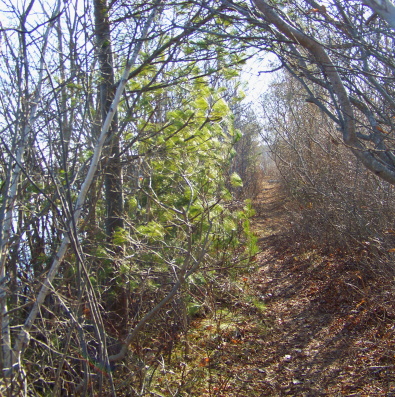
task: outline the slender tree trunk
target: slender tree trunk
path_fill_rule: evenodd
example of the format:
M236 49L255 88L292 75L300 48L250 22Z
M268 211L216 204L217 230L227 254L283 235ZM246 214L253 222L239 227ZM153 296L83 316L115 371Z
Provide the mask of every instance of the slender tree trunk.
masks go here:
M110 240L117 228L123 228L124 224L123 219L123 212L122 177L122 168L120 158L120 140L118 134L118 125L117 114L116 111L110 127L108 139L105 150L107 156L105 170L105 191L106 213L106 234ZM106 0L94 0L95 26L95 33L101 80L100 89L100 102L102 118L103 123L106 118L111 106L115 91L115 80L113 64L113 56L112 52L110 24L108 14L108 6Z

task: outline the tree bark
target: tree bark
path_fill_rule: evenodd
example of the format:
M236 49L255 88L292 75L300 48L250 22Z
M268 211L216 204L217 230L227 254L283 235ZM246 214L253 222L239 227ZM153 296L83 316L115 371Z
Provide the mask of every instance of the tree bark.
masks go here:
M117 112L115 112L108 134L108 138L104 150L107 157L105 169L105 192L106 214L106 232L107 236L110 240L117 228L124 228L123 215L124 207L122 189L122 168L120 158L120 139L118 135L118 127ZM108 14L109 10L106 0L94 0L95 28L95 32L97 52L100 68L100 105L102 118L102 122L104 122L110 109L115 93L115 79L113 63L113 56L112 52L110 23Z

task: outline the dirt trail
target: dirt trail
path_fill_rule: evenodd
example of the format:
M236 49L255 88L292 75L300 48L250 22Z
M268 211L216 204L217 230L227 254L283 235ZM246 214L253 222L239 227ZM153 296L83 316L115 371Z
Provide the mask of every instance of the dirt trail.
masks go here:
M267 306L260 316L261 327L258 326L256 313L251 313L251 320L240 325L243 337L241 343L234 347L233 356L228 356L227 370L232 376L231 389L218 395L230 396L395 396L395 325L394 292L388 282L361 265L356 259L341 253L325 255L317 249L303 250L287 237L287 221L284 209L284 199L279 194L277 183L268 181L264 185L264 190L256 205L257 211L254 221L254 228L259 238L259 244L262 250L257 257L257 271L245 279L250 293Z

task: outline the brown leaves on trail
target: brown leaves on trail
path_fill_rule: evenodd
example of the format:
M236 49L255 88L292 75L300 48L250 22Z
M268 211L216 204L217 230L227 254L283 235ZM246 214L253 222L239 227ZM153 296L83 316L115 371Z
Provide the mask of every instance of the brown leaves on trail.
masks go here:
M265 371L264 379L270 383L271 389L266 395L291 395L314 396L351 395L366 396L395 395L395 288L392 277L373 263L368 266L367 257L339 251L324 254L318 247L302 249L300 244L288 238L285 231L286 220L282 214L266 221L257 220L259 227L258 233L265 234L265 229L275 226L276 234L263 237L261 241L263 251L260 255L260 284L257 293L266 296L267 316L272 319L271 328L265 336L266 348L262 349L259 358ZM273 208L273 190L267 189L261 199L261 213L265 212L263 207ZM252 274L250 280L257 279Z
M275 211L265 211L264 207L273 208L271 194L275 192L269 188L261 199L268 201L259 204L261 217L255 219L262 250L257 259L258 270L241 280L242 285L249 288L249 293L263 298L267 308L262 317L266 325L265 330L259 327L247 327L250 322L256 324L256 319L242 303L233 315L250 319L239 324L244 336L235 344L231 338L217 345L218 351L210 356L210 371L228 371L231 375L227 389L211 395L236 396L278 396L283 395L308 396L357 395L363 397L395 394L395 304L395 291L391 280L379 271L375 272L350 254L338 250L324 255L316 246L309 251L291 240L282 231L285 220L279 211L277 218Z

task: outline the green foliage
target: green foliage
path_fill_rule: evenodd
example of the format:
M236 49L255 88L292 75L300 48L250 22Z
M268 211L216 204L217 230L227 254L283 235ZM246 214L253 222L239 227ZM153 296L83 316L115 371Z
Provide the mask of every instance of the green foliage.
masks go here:
M256 297L251 297L250 300L251 304L253 304L253 305L260 313L264 313L267 308L264 302L260 299Z
M138 206L138 202L136 198L137 197L130 197L128 200L128 209L131 211L135 210Z
M192 317L197 315L202 307L202 304L199 302L193 299L189 299L186 303L186 310L189 317Z
M243 182L240 176L235 172L230 176L230 181L232 186L235 187L241 187L243 186Z
M243 208L243 210L238 212L238 216L242 223L242 225L245 236L246 251L248 252L249 257L252 257L258 253L259 249L257 243L257 238L251 229L250 218L255 215L255 210L253 209L251 200L245 200L245 205Z
M225 87L218 87L226 80L233 79L239 71L230 64L244 62L241 51L230 52L225 43L232 43L220 35L234 28L232 21L192 2L170 3L131 2L108 9L99 1L93 2L91 12L79 16L67 8L59 16L59 26L46 23L45 9L51 14L52 2L43 1L42 12L26 13L22 3L9 9L10 26L20 26L19 15L27 26L37 25L38 29L22 36L4 34L4 56L1 62L4 91L2 171L2 183L15 179L18 183L15 197L9 197L8 185L2 191L3 219L10 208L11 226L5 232L5 269L12 279L6 293L17 308L25 302L34 302L46 276L55 277L52 296L42 304L46 314L37 322L41 333L58 339L59 345L51 341L34 356L42 368L51 368L42 379L39 370L27 373L26 384L30 394L48 395L67 384L72 395L82 380L88 394L97 394L97 386L102 384L106 395L106 373L100 373L79 355L95 336L82 322L95 324L100 335L116 334L122 340L141 318L183 277L199 272L193 280L195 287L206 288L222 267L227 269L244 255L243 221L230 209L229 163L235 138L229 103L238 100L234 95L228 100ZM119 103L108 109L124 72L124 68L132 59L134 63ZM116 116L106 139L99 139L105 113ZM14 325L22 324L29 312L12 308L8 312ZM51 371L60 350L67 359L56 371ZM188 304L188 314L194 314L202 302L191 299ZM112 55L104 62L99 51L110 46ZM109 19L109 35L105 32L107 27L97 21L102 17ZM98 382L89 382L91 370L98 374ZM117 391L118 395L132 395L132 389ZM17 328L10 328L11 339L17 339ZM70 245L64 257L57 250ZM70 328L73 318L82 323ZM93 11L100 6L106 15ZM162 12L154 16L155 7L160 7ZM34 351L37 344L29 344L28 350ZM96 22L86 23L95 14ZM21 173L14 163L20 160ZM20 290L24 296L11 295ZM98 38L100 30L106 37Z
M255 214L255 209L253 208L252 201L250 199L246 199L248 200L245 200L245 205L243 209L246 217L250 218L254 216Z
M235 129L234 139L233 143L235 144L236 143L241 139L243 135L242 135L241 131L237 129L236 131Z
M154 221L150 221L147 225L143 225L138 227L137 228L138 233L145 237L149 238L153 240L158 239L162 239L165 234L164 226Z
M128 233L125 229L121 228L117 228L112 237L112 241L114 245L118 246L122 246L127 243L129 239L128 238L129 234Z
M143 138L138 140L135 148L143 160L139 167L138 190L127 201L129 232L116 232L117 243L125 244L126 256L131 257L141 270L149 268L166 274L166 281L183 266L187 257L198 258L203 250L207 253L202 265L206 269L221 263L228 272L236 260L246 264L257 250L253 234L249 227L249 218L254 214L249 202L241 211L230 211L228 205L232 198L228 185L240 187L244 184L237 172L229 176L228 169L231 158L234 154L233 145L240 137L241 133L233 129L233 117L225 97L226 91L221 87L213 89L205 78L198 77L172 89L171 94L164 92L147 92L141 95L138 105L142 114L154 114L157 108L167 109L159 118L148 117L149 121L136 119L137 134ZM203 286L208 282L204 274L199 272L191 276L190 284ZM198 310L200 303L191 303L186 310L191 313ZM134 190L136 181L131 180L130 190ZM125 266L122 271L126 276L129 267ZM147 69L148 74L154 71Z

